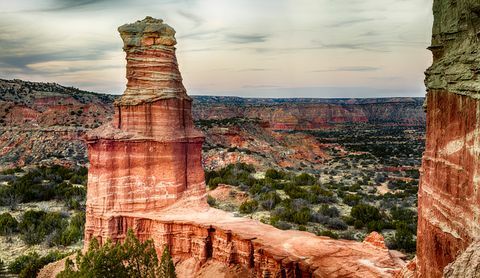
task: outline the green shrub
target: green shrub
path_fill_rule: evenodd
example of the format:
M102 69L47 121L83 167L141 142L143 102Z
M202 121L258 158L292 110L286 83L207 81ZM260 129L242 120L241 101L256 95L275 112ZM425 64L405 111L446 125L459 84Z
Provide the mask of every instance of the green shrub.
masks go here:
M390 213L392 217L392 219L396 220L401 221L409 222L416 221L417 217L416 213L413 211L412 210L399 207L393 207L390 211Z
M210 207L215 207L216 205L216 199L209 195L207 195L207 203L208 203Z
M268 169L265 174L265 178L269 178L275 180L279 179L283 179L285 175L285 173L281 171L279 171L275 169Z
M302 173L294 178L294 182L298 185L312 185L316 183L316 178L313 176L306 173Z
M42 257L38 253L34 252L24 255L17 257L14 261L9 264L8 269L10 273L17 274L21 278L26 278L35 277L39 270L44 266L52 262L57 261L69 255L69 253L62 253L57 251L53 251Z
M355 219L349 216L342 216L342 218L345 222L347 224L351 226L352 225L354 225Z
M21 236L25 243L29 245L38 244L42 242L47 235L54 234L58 237L59 234L67 227L68 223L66 219L58 212L51 212L47 213L43 211L28 210L24 213L20 222L18 226L21 234Z
M316 235L321 236L326 236L334 239L338 239L339 237L340 236L336 233L328 230L324 230L322 231L318 231L317 230Z
M221 177L216 177L212 179L211 179L208 184L209 189L212 190L218 187L219 184L224 183Z
M363 228L364 224L362 221L357 219L357 220L354 221L354 228L359 229Z
M367 204L358 204L353 207L351 211L350 216L355 219L361 221L365 224L370 222L371 221L383 220L379 210L375 207Z
M375 231L380 232L385 228L385 224L384 221L380 220L375 220L368 222L366 226L367 226L367 231L370 232Z
M12 216L8 213L4 213L0 215L0 235L5 236L17 231L18 227L18 221Z
M315 203L317 199L317 197L313 194L312 194L305 189L297 185L290 183L286 185L285 184L284 189L285 193L292 199L302 199L307 200L311 203Z
M16 178L10 182L10 186L0 189L0 205L13 207L15 203L22 202L44 201L51 200L55 198L65 201L75 196L80 200L84 200L86 193L85 187L72 186L69 181L73 181L76 183L86 184L87 176L87 168L71 169L60 166L53 166L49 167L41 167L31 170L22 176Z
M163 278L175 278L176 276L174 264L171 256L169 250L168 246L165 245L164 248L161 259L160 265L159 276Z
M339 210L335 207L331 207L327 205L322 205L319 211L322 214L331 218L339 217L340 215L340 214Z
M7 272L5 263L4 261L0 259L0 277L6 277Z
M248 214L252 213L256 211L258 207L258 202L255 200L247 200L242 203L239 208L239 211L244 214Z
M405 222L401 222L397 224L397 226L393 242L394 246L392 246L393 248L403 250L407 252L415 252L416 247L416 243L413 237L414 236L407 226Z
M67 246L77 242L83 238L83 235L85 223L85 212L77 212L71 219L66 229L59 231L56 235L52 240L51 244Z
M288 230L292 228L292 225L290 223L280 220L275 222L271 225L273 225L277 228L283 230Z
M362 199L361 196L352 194L344 194L342 198L344 203L350 206L354 206L358 204L361 200Z
M235 164L231 164L217 171L206 171L205 176L206 182L210 189L213 189L217 187L219 183L223 183L231 185L238 186L243 184L248 186L252 186L256 180L249 175L254 172L255 168L251 165L243 163L237 163Z
M331 229L340 230L346 230L348 229L348 225L340 219L338 218L333 218L329 220L326 226Z
M262 194L260 195L261 205L264 209L268 210L272 210L273 209L282 201L279 195L275 192L272 191L264 194Z
M123 244L115 244L108 240L102 247L94 237L91 241L88 250L83 254L78 251L75 263L71 260L66 261L65 268L57 277L62 278L83 278L94 277L117 278L127 278L156 277L175 278L175 269L168 249L165 245L161 262L159 262L156 253L154 244L151 239L141 243L135 236L130 229Z
M293 216L292 222L293 222L300 225L304 225L308 223L311 219L311 212L309 208L307 207L305 207L300 210L294 213Z
M361 191L362 188L361 187L359 184L357 184L350 186L348 189L348 191L352 192L356 192Z

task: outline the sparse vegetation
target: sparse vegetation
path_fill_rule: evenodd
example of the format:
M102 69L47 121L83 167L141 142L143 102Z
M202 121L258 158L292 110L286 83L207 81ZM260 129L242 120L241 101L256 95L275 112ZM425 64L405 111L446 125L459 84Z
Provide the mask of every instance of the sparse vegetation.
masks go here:
M176 277L175 270L171 256L168 247L164 245L164 250L160 261L158 260L152 239L141 243L135 236L132 230L129 230L124 242L116 244L109 240L101 247L95 238L91 240L88 250L85 254L78 252L75 262L69 259L66 261L65 270L60 273L57 277L62 278L95 277L129 278L134 277L138 278L145 277L149 277L172 278Z
M53 166L51 167L40 167L29 171L23 175L19 176L14 176L12 180L8 181L8 186L0 187L0 205L14 207L20 203L24 203L38 201L45 201L54 199L64 201L69 208L80 209L85 199L86 193L87 169L83 167L76 170L67 168L60 166Z
M242 203L237 209L241 213L247 215L261 215L261 220L283 230L290 229L296 229L309 231L335 238L355 239L360 240L369 232L374 231L382 232L388 235L387 244L392 247L407 252L414 252L416 224L416 215L410 201L415 201L416 189L419 183L413 178L418 177L415 170L403 173L414 175L409 182L389 179L387 175L379 174L359 173L357 178L351 182L347 179L344 184L331 179L326 179L328 172L319 177L309 173L298 173L276 169L267 169L262 177L257 174L253 166L240 163L230 165L217 171L206 171L206 179L211 190L221 183L232 185L245 192L249 193L250 198ZM388 191L381 195L377 189L376 182L384 182ZM219 206L217 199L209 198L208 203L213 206ZM368 155L364 155L362 159L370 159ZM330 174L339 174L333 170Z
M44 256L40 256L38 253L34 252L24 255L17 257L13 262L9 264L8 269L10 273L18 275L18 277L23 278L28 278L35 277L40 269L47 264L61 259L69 255L69 253L62 253L57 251L53 251Z

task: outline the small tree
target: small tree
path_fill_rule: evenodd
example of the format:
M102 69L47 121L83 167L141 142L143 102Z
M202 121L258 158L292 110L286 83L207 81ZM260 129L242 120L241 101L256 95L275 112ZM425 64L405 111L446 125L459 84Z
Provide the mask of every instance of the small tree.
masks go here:
M87 278L91 277L134 278L169 278L176 277L173 261L166 247L162 256L162 260L159 264L155 249L152 239L142 242L136 238L132 230L129 230L123 244L116 244L109 240L101 247L95 238L91 240L88 250L85 254L78 252L75 263L71 260L66 260L65 269L56 277L63 278Z
M165 278L176 278L175 268L173 262L169 249L167 245L165 245L164 248L161 259L160 268L160 277Z
M414 252L416 247L416 242L413 237L413 233L409 230L407 226L404 222L401 222L397 224L396 230L394 238L394 247L397 249L403 250L407 252Z

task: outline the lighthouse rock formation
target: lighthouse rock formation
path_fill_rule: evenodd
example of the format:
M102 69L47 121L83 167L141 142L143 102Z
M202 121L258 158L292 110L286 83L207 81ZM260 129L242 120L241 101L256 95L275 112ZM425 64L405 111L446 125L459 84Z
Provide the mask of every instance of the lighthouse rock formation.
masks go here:
M124 239L127 229L132 229L141 240L152 238L158 253L162 252L163 246L168 245L175 261L178 277L390 277L403 266L403 262L392 254L376 237L363 243L344 240L334 240L299 231L283 231L251 219L235 217L230 213L211 208L206 203L204 177L201 161L202 134L193 127L191 112L191 99L187 96L178 67L175 55L175 31L160 20L148 17L143 20L119 27L126 54L128 83L124 94L115 104L115 116L112 122L92 131L87 138L89 158L90 162L86 210L85 245L94 237L101 243L110 238L115 241Z
M480 277L480 266L475 246L469 247L480 235L480 75L480 2L476 0L435 0L433 5L434 19L432 42L430 49L433 53L433 65L426 71L427 101L427 133L426 148L422 163L418 205L419 211L417 250L417 268L416 273L418 277L442 277L445 268L450 262L452 265L445 270L445 277ZM468 254L460 256L468 248ZM459 256L459 261L452 263Z

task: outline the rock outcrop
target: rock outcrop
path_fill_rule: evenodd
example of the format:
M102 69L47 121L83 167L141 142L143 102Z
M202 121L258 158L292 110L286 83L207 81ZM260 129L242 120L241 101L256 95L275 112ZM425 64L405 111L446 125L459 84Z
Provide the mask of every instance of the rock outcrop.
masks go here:
M119 31L124 42L124 49L127 54L127 88L124 95L115 102L115 114L113 122L100 127L87 135L90 165L87 198L87 218L86 239L91 238L90 229L95 229L104 218L103 213L134 213L157 212L183 198L204 198L205 192L204 176L201 161L201 148L204 140L202 134L194 128L191 116L191 99L186 95L186 91L182 84L175 55L175 41L173 29L159 20L147 17L145 20L119 27Z
M480 277L480 241L476 240L460 255L456 259L456 260L448 265L444 270L444 278L473 278Z
M159 254L166 243L169 247L176 262L177 273L182 277L206 277L227 275L233 271L255 277L391 277L403 264L394 253L375 244L332 239L298 231L282 231L270 226L250 219L235 217L230 213L211 208L206 204L204 178L201 163L201 150L203 135L194 129L191 116L191 101L183 87L175 56L175 41L173 29L159 20L148 17L143 20L119 27L127 57L127 88L124 95L116 101L114 121L91 132L87 138L90 163L88 182L85 235L85 245L94 237L102 243L109 237L115 241L124 239L127 229L132 229L140 239L152 238Z
M422 164L418 206L419 210L417 254L417 276L422 277L442 277L445 266L455 260L480 234L480 192L479 188L480 176L479 170L480 138L480 105L479 101L480 81L478 74L480 70L480 46L479 42L480 10L480 3L476 0L435 0L433 5L434 19L432 43L431 49L434 58L433 65L426 71L427 101L427 139Z

